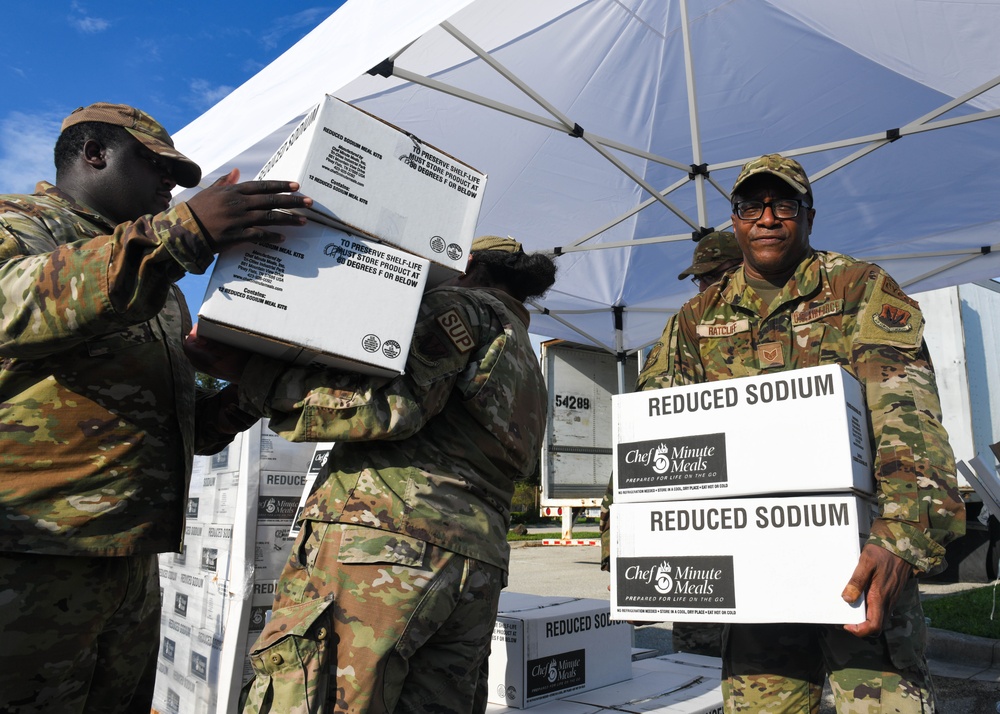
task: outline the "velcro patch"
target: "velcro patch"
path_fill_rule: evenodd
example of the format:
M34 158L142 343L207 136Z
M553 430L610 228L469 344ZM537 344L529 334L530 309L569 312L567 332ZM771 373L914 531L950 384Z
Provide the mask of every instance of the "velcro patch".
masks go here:
M814 307L804 308L797 311L792 314L792 325L798 325L810 323L830 315L843 313L844 299L833 300Z
M774 342L760 344L757 348L757 354L759 363L761 368L779 367L784 365L783 347L781 343Z
M727 337L735 334L750 331L749 319L745 318L741 318L727 323L719 324L700 324L696 326L697 334L701 337L717 338L718 337Z
M919 345L922 339L923 325L923 317L916 302L903 294L893 280L883 273L878 280L861 319L860 328L860 337L863 341L905 347L914 347Z
M476 346L470 330L466 325L457 309L453 308L452 309L436 317L437 323L444 331L448 338L458 351L463 354L470 351Z

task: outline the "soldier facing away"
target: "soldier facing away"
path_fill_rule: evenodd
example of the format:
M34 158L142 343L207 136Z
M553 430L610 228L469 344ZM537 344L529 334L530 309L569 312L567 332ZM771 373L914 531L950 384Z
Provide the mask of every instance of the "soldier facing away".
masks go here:
M866 622L845 626L792 623L728 625L723 642L723 692L727 711L818 712L824 680L829 679L838 711L933 712L933 693L924 651L926 628L919 600L918 577L945 569L945 546L965 532L964 505L957 491L954 459L944 427L931 360L922 337L923 321L919 306L881 268L840 254L812 249L809 240L815 217L812 189L801 164L773 153L746 163L732 190L734 229L745 263L684 305L654 348L639 380L648 388L692 384L827 364L839 364L863 384L871 420L871 440L879 511L854 572L841 595L849 603L865 597ZM780 446L781 434L776 431L769 449ZM809 464L802 464L802 479L809 479ZM776 597L780 597L781 575L776 575ZM703 327L724 325L732 329L708 330Z
M55 147L56 183L40 182L34 194L0 196L0 429L3 433L0 487L0 712L148 712L152 701L160 616L157 553L180 549L187 487L194 453L215 453L257 418L237 408L235 388L196 395L194 369L185 357L183 343L191 318L176 283L186 272L204 273L219 249L241 240L276 240L269 227L297 224L302 220L271 209L305 206L311 200L285 194L298 186L283 182L236 183L236 171L188 201L169 208L173 187L198 185L201 168L175 149L166 130L145 113L125 105L96 103L67 116Z
M506 538L515 479L527 477L537 464L545 422L546 394L539 363L529 339L525 299L542 294L554 283L555 265L543 254L526 254L514 239L486 235L473 241L467 274L423 295L404 375L394 378L378 378L331 369L297 368L259 356L243 355L193 335L192 343L205 351L204 370L240 384L241 405L271 416L269 427L291 441L336 441L303 511L301 531L278 584L272 618L252 648L250 660L256 675L245 690L245 712L406 712L479 713L486 709L488 653L510 555Z

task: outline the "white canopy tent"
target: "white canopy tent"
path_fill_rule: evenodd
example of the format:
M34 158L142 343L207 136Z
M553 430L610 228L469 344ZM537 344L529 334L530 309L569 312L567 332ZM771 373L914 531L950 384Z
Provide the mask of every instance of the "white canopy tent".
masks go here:
M547 0L351 0L265 69L174 136L179 149L203 165L206 185L236 165L250 179L323 93L334 94L457 156L489 175L478 233L513 234L530 249L558 253L559 281L534 307L533 333L600 345L620 355L650 343L695 289L676 275L690 262L693 234L729 226L728 192L742 162L766 152L797 156L813 180L817 213L812 245L878 262L911 292L1000 276L1000 61L1000 3L945 0Z

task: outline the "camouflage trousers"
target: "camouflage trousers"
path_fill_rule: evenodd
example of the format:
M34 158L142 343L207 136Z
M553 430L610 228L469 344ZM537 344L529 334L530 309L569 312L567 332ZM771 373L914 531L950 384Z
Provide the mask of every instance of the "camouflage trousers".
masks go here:
M150 712L156 672L160 616L160 595L156 555L120 557L76 557L0 552L0 713Z
M920 605L916 579L908 583L884 632L879 637L857 638L838 625L795 624L729 625L724 637L722 688L726 712L809 713L818 713L825 679L829 679L838 714L912 713L933 714L935 707L933 689L924 654L926 627Z
M306 520L278 584L271 618L250 651L255 677L244 689L244 713L270 712L274 714L396 712L472 713L486 711L486 666L504 575L502 570L414 538L375 529Z

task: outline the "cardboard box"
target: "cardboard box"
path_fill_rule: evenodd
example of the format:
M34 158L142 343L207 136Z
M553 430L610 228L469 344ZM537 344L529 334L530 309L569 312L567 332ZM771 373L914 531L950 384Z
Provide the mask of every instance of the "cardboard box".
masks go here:
M720 668L708 669L658 658L633 664L633 677L629 681L611 685L592 691L571 694L561 701L600 706L604 712L627 712L637 714L655 714L661 712L675 714L722 714L723 704L721 688L721 660L715 660L720 663Z
M516 708L525 708L578 691L584 691L628 679L631 675L631 626L610 618L608 602L603 600L540 596L502 592L489 661L488 689L490 702Z
M315 199L311 210L305 212L309 218L381 240L428 259L446 270L436 272L431 284L464 271L481 206L487 176L408 133L328 94L313 108L257 175L257 179L298 181L301 193Z
M627 620L761 623L788 622L850 624L865 620L864 603L846 604L840 597L858 562L863 539L867 536L874 511L874 502L854 494L843 494L678 501L611 505L611 616Z
M428 261L394 248L312 222L305 227L284 229L286 240L279 244L256 243L237 245L219 255L199 313L198 335L296 364L320 364L379 376L393 376L403 372L426 278Z
M714 665L692 664L676 658L676 654L632 663L632 677L625 681L590 690L575 692L560 698L547 701L531 709L539 714L609 714L613 712L632 712L638 714L722 714L721 663L720 658L703 658L713 661ZM490 703L485 710L491 714L514 711L510 708Z
M859 382L836 364L811 368L613 396L613 451L614 501L618 503L785 493L848 491L873 494L874 487L870 452L868 411Z

